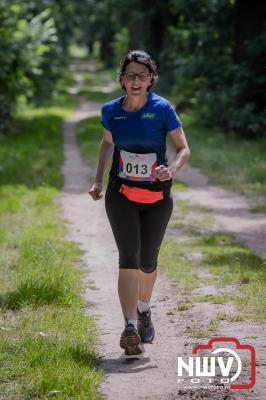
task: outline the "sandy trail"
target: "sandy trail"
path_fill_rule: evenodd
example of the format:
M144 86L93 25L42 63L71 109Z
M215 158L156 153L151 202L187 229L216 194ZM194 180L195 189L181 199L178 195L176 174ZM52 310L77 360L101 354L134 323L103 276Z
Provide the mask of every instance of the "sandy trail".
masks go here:
M82 161L75 137L74 128L77 121L95 114L96 107L94 103L84 103L79 111L64 125L64 139L65 161L63 168L65 183L61 201L66 219L69 223L69 239L78 242L85 252L84 259L88 267L88 273L85 284L88 286L84 295L88 302L93 304L87 311L96 317L100 326L99 339L99 351L103 358L102 367L108 376L102 386L103 393L108 394L108 399L134 399L138 398L169 399L177 392L177 388L174 367L178 350L183 347L183 338L179 336L180 326L180 320L170 324L167 314L177 303L177 296L173 291L172 284L160 270L159 283L155 288L153 300L154 305L152 309L155 320L160 320L156 327L156 345L147 345L144 359L133 363L120 359L123 350L119 348L119 338L124 325L117 292L118 260L116 247L105 211L103 199L97 202L93 202L87 193L88 187L89 170L87 165ZM143 384L143 374L145 370L145 384ZM136 387L138 387L138 393L136 398ZM96 286L90 285L92 280ZM83 112L87 108L87 112Z
M208 178L201 173L198 169L193 168L189 165L185 165L177 174L177 178L181 181L187 184L189 189L179 194L180 198L186 200L192 205L210 209L214 212L215 220L217 227L226 232L233 234L239 241L244 243L259 255L266 257L266 215L262 213L253 213L249 211L249 206L247 200L242 196L234 192L220 188L209 183ZM172 150L168 153L172 154Z
M62 170L65 180L63 191L60 197L60 202L65 218L69 225L68 239L79 243L84 252L84 261L88 268L85 280L86 289L84 295L90 305L86 312L96 318L99 329L99 350L102 360L101 366L106 376L105 380L101 386L101 391L107 400L142 399L150 400L155 399L161 400L180 399L251 399L250 393L242 391L232 393L226 390L213 392L201 390L195 391L179 391L176 374L177 355L190 354L192 344L200 341L189 338L186 332L188 325L205 315L204 304L196 304L187 315L179 313L173 315L172 311L182 299L176 289L176 285L170 281L163 271L159 270L152 300L152 310L156 333L154 344L145 344L145 354L143 360L133 361L127 361L120 359L122 351L119 347L119 338L124 325L117 292L118 258L116 247L105 211L103 198L97 202L93 202L87 193L89 187L90 175L94 173L82 159L75 138L75 127L78 121L91 116L99 114L99 104L92 102L82 102L78 111L64 124L64 143L65 161ZM265 379L265 371L260 368L260 383L252 393L252 399L263 399L262 393L266 394ZM262 343L265 338L265 332L262 326L249 324L254 336L257 331L262 342L260 346L262 366L265 360L265 348ZM225 321L223 336L232 328ZM205 198L212 195L206 189ZM210 209L212 202L207 204ZM258 230L258 220L255 228ZM199 199L197 194L195 200Z

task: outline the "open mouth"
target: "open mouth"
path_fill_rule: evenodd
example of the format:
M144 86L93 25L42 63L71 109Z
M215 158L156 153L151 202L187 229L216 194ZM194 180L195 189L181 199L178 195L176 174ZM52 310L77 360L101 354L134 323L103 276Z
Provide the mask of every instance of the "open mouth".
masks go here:
M140 92L141 88L142 87L132 87L132 89L133 93L137 93Z

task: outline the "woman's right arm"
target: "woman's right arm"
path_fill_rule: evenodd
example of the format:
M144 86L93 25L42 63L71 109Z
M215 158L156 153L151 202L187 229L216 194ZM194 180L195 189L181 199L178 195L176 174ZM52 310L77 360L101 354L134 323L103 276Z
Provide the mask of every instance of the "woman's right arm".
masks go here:
M105 129L104 129L103 133L103 137L100 145L98 165L97 167L96 176L93 184L91 188L88 192L94 200L98 200L103 196L99 193L101 193L102 189L102 182L105 170L107 166L109 160L113 153L114 145L112 138L111 132Z

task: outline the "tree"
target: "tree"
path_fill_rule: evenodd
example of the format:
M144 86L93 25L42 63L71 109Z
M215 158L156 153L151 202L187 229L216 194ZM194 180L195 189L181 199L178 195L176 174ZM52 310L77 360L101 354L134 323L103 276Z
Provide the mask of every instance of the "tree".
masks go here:
M236 0L234 11L234 51L235 77L233 86L234 104L234 111L232 115L231 127L246 136L265 136L266 126L265 108L266 100L266 79L265 75L266 55L265 47L266 43L266 8L265 3L258 0L255 0L251 3L246 0Z

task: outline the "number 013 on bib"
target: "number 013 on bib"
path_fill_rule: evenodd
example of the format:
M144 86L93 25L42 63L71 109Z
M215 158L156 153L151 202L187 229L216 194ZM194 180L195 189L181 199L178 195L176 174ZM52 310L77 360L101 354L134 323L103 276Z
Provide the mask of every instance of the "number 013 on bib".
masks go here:
M122 178L135 181L155 181L155 169L158 165L157 157L156 153L147 153L145 154L131 153L121 149L119 160L119 171L118 175Z

